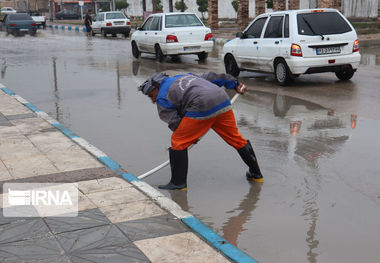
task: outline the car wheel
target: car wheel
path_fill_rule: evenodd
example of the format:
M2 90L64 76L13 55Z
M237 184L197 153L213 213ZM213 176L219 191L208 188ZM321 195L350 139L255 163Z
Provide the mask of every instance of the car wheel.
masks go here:
M288 85L291 81L292 80L290 71L286 63L283 59L278 59L280 60L276 60L275 65L275 77L280 86L284 86Z
M31 36L35 36L36 34L36 30L31 30L30 33Z
M132 53L135 58L139 58L141 53L140 52L137 46L136 42L132 42Z
M355 72L351 67L347 67L349 68L344 68L341 70L337 72L335 72L336 75L338 79L342 80L343 81L348 80L352 78Z
M107 37L107 32L106 34L105 29L104 31L102 28L101 33L103 37Z
M128 38L130 34L131 33L128 32L124 33L125 38Z
M238 77L240 73L240 70L233 56L229 54L225 57L224 61L225 67L226 74L227 73L235 77Z
M163 54L161 49L159 45L156 45L155 48L156 61L161 62L163 62L166 56Z
M198 56L199 61L203 61L207 59L208 55L208 53L206 52L201 52L203 53L199 53Z

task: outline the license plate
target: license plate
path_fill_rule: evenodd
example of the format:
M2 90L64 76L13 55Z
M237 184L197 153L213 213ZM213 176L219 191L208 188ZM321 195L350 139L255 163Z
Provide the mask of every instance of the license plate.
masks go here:
M23 28L21 29L19 30L21 31L28 31L28 29Z
M326 47L322 48L317 48L316 50L316 54L319 55L330 54L334 54L341 53L341 51L340 47Z
M123 25L125 23L123 21L119 22L121 21L114 22L115 25Z
M184 51L196 51L200 49L200 47L199 46L195 46L193 47L184 47Z

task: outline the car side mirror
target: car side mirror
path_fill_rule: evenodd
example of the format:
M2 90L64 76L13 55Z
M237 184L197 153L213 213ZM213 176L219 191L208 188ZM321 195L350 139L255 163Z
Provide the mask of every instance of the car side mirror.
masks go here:
M236 37L242 39L246 38L246 37L245 33L242 32L238 32L236 35Z
M143 30L142 27L137 27L138 32L139 31L142 31Z

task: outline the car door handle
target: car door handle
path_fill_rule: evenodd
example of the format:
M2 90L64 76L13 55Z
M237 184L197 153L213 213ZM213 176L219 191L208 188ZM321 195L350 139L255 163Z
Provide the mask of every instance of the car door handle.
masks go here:
M275 44L279 44L279 41L275 41Z
M259 42L255 41L254 40L253 44L257 44Z
M145 32L145 35L147 35L147 32Z
M154 34L157 35L157 33Z

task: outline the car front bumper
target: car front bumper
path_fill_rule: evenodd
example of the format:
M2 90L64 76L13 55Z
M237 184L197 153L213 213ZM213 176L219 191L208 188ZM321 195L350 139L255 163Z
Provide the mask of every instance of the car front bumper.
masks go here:
M327 72L329 71L334 72L339 66L350 65L355 71L359 67L361 55L357 52L350 54L346 55L334 56L315 58L293 57L286 59L287 64L290 70L294 74L299 74L312 73L314 68L327 69L323 72Z
M212 49L214 44L213 41L201 41L203 42L183 43L168 43L160 44L161 49L164 55L173 55L192 54L196 54L206 52L206 53L211 52Z

